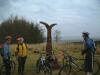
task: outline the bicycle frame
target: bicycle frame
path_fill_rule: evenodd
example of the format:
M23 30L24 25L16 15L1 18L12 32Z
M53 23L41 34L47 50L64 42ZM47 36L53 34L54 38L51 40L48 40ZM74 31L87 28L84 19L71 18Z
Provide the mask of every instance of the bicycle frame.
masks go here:
M64 58L65 59L69 59L67 60L66 60L66 64L69 64L71 67L72 70L72 66L73 66L78 69L81 69L79 68L83 66L79 65L77 65L79 64L74 61L79 61L80 63L81 59L83 61L86 59L82 59L74 57L68 54L67 52L63 51L62 50ZM64 65L64 60L63 62L63 67ZM76 70L76 69L75 68L75 70Z
M36 64L37 68L37 73L41 73L39 72L43 71L45 75L47 74L52 75L52 72L50 62L49 64L48 59L45 58L47 57L43 57L43 54L47 54L43 52L39 52L35 51L37 52L33 52L39 54L40 55L39 59L38 59Z
M81 60L84 61L84 60L88 60L88 59L80 59L80 58L77 58L70 55L64 51L62 51L63 52L64 59L69 59L66 61L66 64L62 66L68 65L71 66L71 70L76 71L76 72L79 72L79 71L86 71L84 69L85 66L84 66L84 63L81 66L77 63L75 61L79 61L80 62ZM100 70L100 64L95 59L94 62L96 66L95 68L97 69L94 69L95 71L93 71L93 74L96 75L99 71ZM97 67L97 68L96 68ZM74 69L75 68L75 69Z

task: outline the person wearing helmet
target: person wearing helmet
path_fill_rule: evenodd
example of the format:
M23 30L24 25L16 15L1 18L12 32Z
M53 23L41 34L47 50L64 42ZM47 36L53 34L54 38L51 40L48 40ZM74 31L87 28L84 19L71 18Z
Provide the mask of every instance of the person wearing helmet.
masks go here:
M11 36L7 36L6 35L5 40L3 51L3 61L5 65L5 67L6 75L11 75L11 70L10 61L11 53L9 45L10 45L11 41Z
M20 37L18 39L17 37L18 44L16 48L16 50L15 54L18 58L18 73L19 75L23 75L24 71L24 68L27 56L27 47L25 43L24 42L24 38Z
M84 61L84 66L85 64L84 69L87 75L92 75L93 73L93 69L94 65L93 67L94 63L93 65L94 57L94 55L96 48L94 41L90 38L89 37L89 33L87 32L83 32L82 34L84 41L84 50L82 51L82 55L86 54L85 58L87 59Z

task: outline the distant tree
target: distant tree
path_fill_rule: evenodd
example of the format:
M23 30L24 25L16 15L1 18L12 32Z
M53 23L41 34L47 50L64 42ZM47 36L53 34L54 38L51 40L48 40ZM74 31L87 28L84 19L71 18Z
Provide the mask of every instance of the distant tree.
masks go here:
M16 43L17 41L16 42L17 37L21 36L24 37L25 41L28 43L42 43L44 40L44 35L43 28L42 30L38 23L29 22L27 21L23 18L19 19L16 15L16 17L11 17L5 21L2 22L0 26L0 42L3 41L5 36L7 35L11 35L13 38L12 39L12 43Z
M54 38L56 42L57 43L61 38L61 32L59 30L55 30L54 37Z

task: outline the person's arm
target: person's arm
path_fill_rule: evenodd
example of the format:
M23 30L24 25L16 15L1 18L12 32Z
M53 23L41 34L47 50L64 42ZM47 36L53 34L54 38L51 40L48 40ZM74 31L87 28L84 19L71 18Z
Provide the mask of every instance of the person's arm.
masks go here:
M12 55L9 45L8 47L8 53L9 55L8 56L9 58L13 56Z
M96 48L96 46L93 40L92 41L92 49L95 54Z
M25 42L26 49L31 51L32 49L33 48L29 48Z
M8 60L8 49L6 45L4 47L4 53L3 58L4 60Z
M19 48L18 44L17 47L15 49L15 56L18 56L18 52L19 50L18 46Z
M89 42L87 42L89 41L85 42L84 47L84 51L83 49L82 54L83 56L85 52L86 53L90 46L89 47Z

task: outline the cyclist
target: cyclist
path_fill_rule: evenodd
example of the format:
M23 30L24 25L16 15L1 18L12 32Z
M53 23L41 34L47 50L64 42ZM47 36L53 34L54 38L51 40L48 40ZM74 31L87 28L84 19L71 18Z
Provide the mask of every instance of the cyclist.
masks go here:
M25 43L24 42L24 38L23 37L19 37L18 39L17 37L18 44L16 48L15 55L18 56L18 73L19 75L23 75L24 73L24 68L27 56L27 47Z
M10 61L11 53L9 45L11 42L11 36L7 36L6 35L5 40L3 51L3 61L5 65L5 67L6 75L11 75L11 70Z
M89 38L89 33L87 32L83 32L82 35L83 35L84 43L84 51L83 49L82 54L83 56L86 52L86 57L85 55L86 60L84 62L84 66L85 64L84 68L87 75L92 75L93 71L93 66L94 68L93 64L94 65L93 63L94 59L94 55L96 48L96 47L93 40Z

